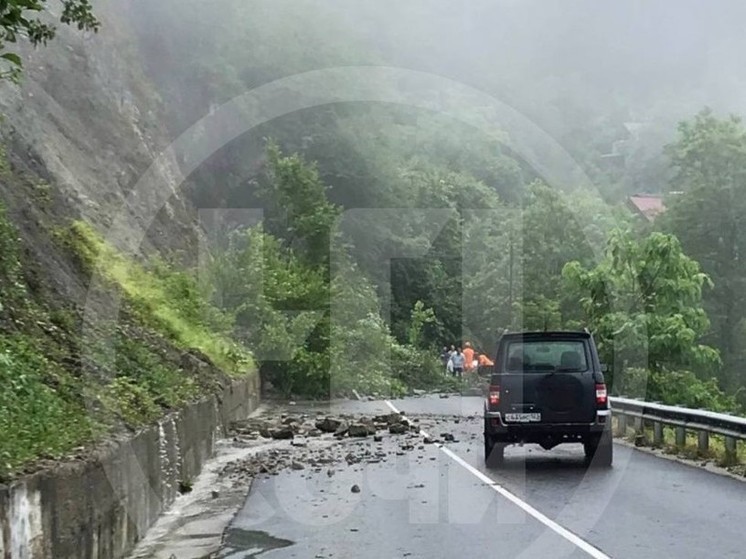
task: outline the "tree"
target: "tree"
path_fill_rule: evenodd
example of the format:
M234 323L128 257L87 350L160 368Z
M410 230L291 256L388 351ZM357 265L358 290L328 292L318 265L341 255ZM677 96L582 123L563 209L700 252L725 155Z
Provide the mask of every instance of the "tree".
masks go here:
M687 254L696 259L714 282L714 289L705 295L705 305L713 325L710 341L719 348L723 357L726 386L734 390L743 384L743 368L746 364L746 352L742 349L746 327L746 259L743 254L746 249L746 131L741 120L734 116L720 120L709 109L700 112L692 121L680 123L678 140L666 148L676 172L672 187L683 193L669 196L667 202L668 210L660 219L661 228L678 236Z
M326 192L328 187L321 181L316 166L308 163L298 154L284 157L276 143L270 143L267 150L269 178L269 182L264 191L267 202L273 206L273 213L268 220L271 232L276 236L284 239L288 247L300 254L309 266L325 268L329 267L332 236L340 211L339 207L329 202Z
M411 321L408 330L408 343L413 347L418 348L423 346L424 341L423 332L425 325L435 322L436 318L432 309L426 308L422 302L418 300L415 304L411 314Z
M577 301L567 298L561 283L563 265L570 261L580 261L584 266L593 264L595 253L592 247L605 239L607 222L610 218L608 210L581 193L564 194L536 180L526 188L523 208L504 206L466 224L464 235L469 262L464 277L464 310L467 323L471 325L471 337L491 343L501 328L542 330L561 327L568 319L579 319L576 311ZM579 212L571 210L580 206L584 209Z
M7 43L16 43L19 37L28 39L33 46L44 45L55 37L56 30L55 26L44 21L35 15L49 10L49 0L6 0L0 4L0 57L8 63L8 67L0 71L0 78L18 80L22 70L22 59L17 53L7 52ZM79 30L91 30L97 33L100 24L92 11L90 0L61 0L62 10L59 19L63 24L76 25Z
M693 367L702 373L713 371L720 361L718 351L699 342L710 326L701 302L703 287L711 284L709 278L700 269L698 263L685 255L676 237L658 232L638 241L627 231L615 230L610 238L604 260L592 269L586 269L578 262L567 263L563 271L566 288L576 293L591 328L597 336L600 351L605 361L613 365L616 373L627 367L637 367L657 372L679 368Z

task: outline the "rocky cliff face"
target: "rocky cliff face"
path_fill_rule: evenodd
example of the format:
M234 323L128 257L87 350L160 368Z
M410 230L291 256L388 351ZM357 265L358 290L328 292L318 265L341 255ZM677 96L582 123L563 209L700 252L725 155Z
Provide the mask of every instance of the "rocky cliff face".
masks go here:
M162 155L171 141L163 123L164 107L144 73L123 7L96 2L95 10L104 25L97 36L62 27L46 49L19 48L26 66L21 84L0 83L0 275L0 381L9 397L0 401L0 557L81 557L102 559L121 558L174 498L175 490L163 491L169 484L195 476L210 453L218 420L216 399L193 403L213 393L223 401L233 398L230 375L243 387L230 418L241 417L258 397L249 357L234 365L225 348L235 348L229 333L204 322L202 301L190 276L168 266L148 267L143 262L156 254L187 266L196 262L199 233L196 211L179 191L180 172L175 158ZM104 294L90 306L92 260L107 253L110 268L118 268L119 278L106 276ZM208 411L179 433L166 433L151 425L160 417L178 410L185 416L202 407ZM156 452L172 444L178 457L177 467ZM148 449L130 436L134 428L148 435ZM107 451L106 439L119 442L114 451ZM84 333L83 325L92 324L92 336ZM49 492L38 484L60 489L59 493ZM183 436L196 443L187 449Z
M26 70L21 86L3 83L0 87L0 112L5 116L0 129L8 151L7 156L14 168L33 178L25 189L9 181L0 182L0 196L25 237L34 235L33 223L53 224L61 218L80 217L93 224L104 236L115 220L124 216L131 218L123 236L146 233L142 251L183 251L190 255L195 241L195 212L177 191L178 168L174 160L166 158L153 172L156 179L147 190L134 196L132 189L170 142L162 123L163 108L157 95L144 75L125 15L112 5L98 4L95 9L104 26L99 34L83 34L73 29L59 27L57 39L44 49L22 49ZM154 208L156 191L172 193L164 207ZM151 221L147 218L156 208L158 216ZM128 239L119 238L112 241L124 244ZM48 258L50 254L37 254L41 258Z

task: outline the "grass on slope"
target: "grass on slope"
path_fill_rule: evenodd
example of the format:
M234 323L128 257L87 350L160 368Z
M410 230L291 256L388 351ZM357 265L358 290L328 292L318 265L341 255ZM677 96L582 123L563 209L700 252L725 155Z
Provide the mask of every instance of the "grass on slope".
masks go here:
M120 255L109 245L86 222L78 221L71 225L67 238L71 245L88 266L95 269L120 288L137 310L142 319L151 326L166 333L176 345L184 349L197 349L228 374L240 376L255 368L250 352L230 338L231 322L226 316L204 301L193 278L182 272L173 271L163 263L155 263L149 269Z
M143 426L215 389L230 376L256 374L250 352L230 338L230 320L209 305L196 289L196 283L186 274L169 269L163 263L147 267L122 257L86 224L78 221L56 235L63 243L59 250L72 250L88 273L96 266L104 272L107 287L123 294L122 308L115 322L106 324L101 333L82 339L82 310L37 286L29 289L28 277L51 274L30 262L22 262L19 236L0 204L0 335L0 469L0 482L37 467L43 460L54 460L82 452L81 447L97 441L113 430Z

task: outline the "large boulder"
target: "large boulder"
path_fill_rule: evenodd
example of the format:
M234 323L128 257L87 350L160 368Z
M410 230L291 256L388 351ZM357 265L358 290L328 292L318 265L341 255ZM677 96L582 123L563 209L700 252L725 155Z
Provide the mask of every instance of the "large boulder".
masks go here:
M293 439L294 435L294 431L293 431L292 427L286 425L279 428L273 429L270 430L270 434L272 439Z
M354 423L349 426L348 432L350 437L367 437L367 436L375 433L375 427L362 423Z
M392 434L402 434L406 433L409 429L407 425L402 423L397 423L389 426L389 432Z
M340 420L327 417L322 420L316 421L315 425L317 429L323 432L328 433L335 433L339 428L342 423Z

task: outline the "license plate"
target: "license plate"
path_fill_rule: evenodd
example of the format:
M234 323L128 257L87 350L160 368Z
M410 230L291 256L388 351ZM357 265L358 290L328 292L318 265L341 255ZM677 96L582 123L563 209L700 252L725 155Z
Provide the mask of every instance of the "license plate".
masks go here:
M506 413L505 416L505 422L519 422L523 423L528 422L541 422L541 413Z

